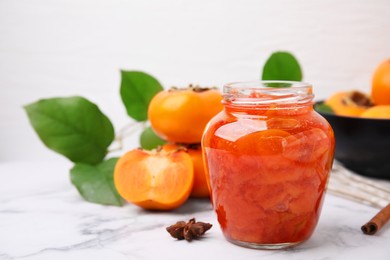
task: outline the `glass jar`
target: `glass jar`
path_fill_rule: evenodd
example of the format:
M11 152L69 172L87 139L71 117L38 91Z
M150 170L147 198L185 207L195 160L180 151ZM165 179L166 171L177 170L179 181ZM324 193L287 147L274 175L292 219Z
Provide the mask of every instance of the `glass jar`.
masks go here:
M326 186L333 160L335 143L333 131L327 121L313 110L313 99L312 86L305 83L281 81L261 81L228 84L224 86L223 97L224 110L210 121L203 136L202 144L211 193L212 203L224 236L233 243L246 247L264 249L276 249L294 246L308 239L314 231L319 218Z

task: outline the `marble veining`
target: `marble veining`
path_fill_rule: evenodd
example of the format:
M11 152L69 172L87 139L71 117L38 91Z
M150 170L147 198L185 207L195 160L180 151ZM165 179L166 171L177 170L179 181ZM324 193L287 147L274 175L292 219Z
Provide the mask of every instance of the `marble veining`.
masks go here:
M192 199L180 208L171 212L150 212L129 204L122 207L103 206L86 202L81 199L76 190L70 183L68 171L72 165L62 162L28 162L0 163L1 180L0 185L0 259L290 259L315 259L319 260L334 259L390 259L390 226L388 225L376 235L372 236L363 235L359 227L370 219L378 209L327 194L325 200L321 217L316 230L310 240L293 249L274 251L265 251L242 248L226 241L220 230L209 200ZM213 224L213 228L201 239L193 242L177 241L170 237L164 228L180 220L187 220L192 217Z

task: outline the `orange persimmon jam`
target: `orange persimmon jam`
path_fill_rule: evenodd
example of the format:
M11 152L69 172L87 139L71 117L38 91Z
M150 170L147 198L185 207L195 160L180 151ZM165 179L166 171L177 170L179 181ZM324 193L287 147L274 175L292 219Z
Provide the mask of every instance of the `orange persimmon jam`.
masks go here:
M332 128L327 121L313 110L313 95L311 85L305 83L280 81L261 81L228 84L224 86L224 109L210 121L203 135L202 144L213 206L224 235L229 241L242 246L261 249L276 249L294 246L308 239L314 231L319 218L327 182L333 161L335 142Z

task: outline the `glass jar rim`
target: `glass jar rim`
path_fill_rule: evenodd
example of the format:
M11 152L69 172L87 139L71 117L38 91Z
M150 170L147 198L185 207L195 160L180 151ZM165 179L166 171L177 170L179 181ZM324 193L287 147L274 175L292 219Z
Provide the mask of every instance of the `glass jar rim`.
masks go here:
M224 85L223 90L224 103L227 104L244 106L247 105L266 105L275 103L282 104L311 104L314 97L312 90L312 85L308 83L296 81L274 80L260 80L258 81L245 81L229 83Z
M266 86L268 85L266 84L280 84L291 85L287 88L300 88L298 89L312 88L312 84L304 82L297 81L279 80L259 80L257 81L240 81L228 83L224 85L224 89L227 88L244 89L242 88L250 89L254 89L261 90L262 88L267 89L271 88ZM285 87L273 87L276 89L284 89L288 87L287 86Z

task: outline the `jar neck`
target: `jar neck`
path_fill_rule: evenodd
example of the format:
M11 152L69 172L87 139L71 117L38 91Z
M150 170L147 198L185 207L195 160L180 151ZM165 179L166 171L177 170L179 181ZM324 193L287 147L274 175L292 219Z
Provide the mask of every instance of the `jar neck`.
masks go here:
M275 112L286 113L286 111L295 111L301 113L312 110L313 100L314 96L312 90L312 86L306 83L287 81L260 81L256 82L241 82L226 84L223 89L223 103L227 112L233 112L256 113L256 111L271 110Z

